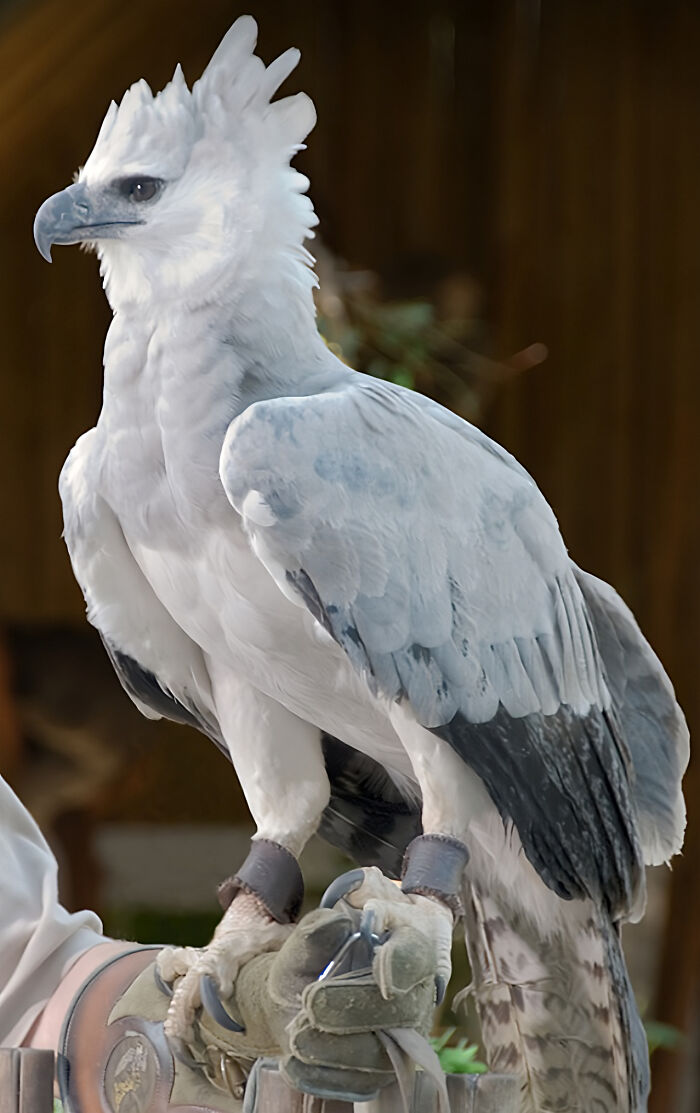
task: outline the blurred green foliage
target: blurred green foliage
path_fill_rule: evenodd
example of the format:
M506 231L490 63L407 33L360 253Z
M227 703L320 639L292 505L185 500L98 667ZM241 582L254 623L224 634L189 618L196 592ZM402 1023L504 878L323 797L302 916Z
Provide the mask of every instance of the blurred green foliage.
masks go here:
M672 1050L678 1050L684 1042L684 1034L678 1029L668 1024L648 1019L644 1024L650 1056L656 1049Z
M456 1027L450 1027L431 1040L431 1044L436 1052L443 1070L446 1074L479 1074L486 1073L488 1069L486 1064L477 1058L479 1047L475 1044L469 1044L468 1037L462 1037L452 1044L456 1031Z
M330 319L320 315L319 328L332 351L355 369L410 389L416 389L442 402L471 420L475 420L481 412L480 383L477 368L483 360L464 345L465 335L471 333L471 322L438 321L435 307L430 301L383 302L361 297L344 302L345 313L341 319Z

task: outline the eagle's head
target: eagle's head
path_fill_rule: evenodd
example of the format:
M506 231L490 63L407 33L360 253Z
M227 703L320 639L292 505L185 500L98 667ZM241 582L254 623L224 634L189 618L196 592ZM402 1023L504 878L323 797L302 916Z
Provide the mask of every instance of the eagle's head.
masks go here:
M301 244L317 221L306 193L308 180L289 166L315 122L313 102L303 93L270 103L272 96L299 61L299 52L291 48L267 67L254 53L258 30L254 19L244 15L229 30L203 74L189 91L179 65L170 83L155 97L144 80L128 89L119 106L110 104L93 150L73 185L48 199L36 215L34 233L38 249L49 262L51 245L82 243L97 249L108 295L114 305L152 301L196 305L222 296L222 288L244 290L262 274L287 270L295 281L311 287L310 257Z

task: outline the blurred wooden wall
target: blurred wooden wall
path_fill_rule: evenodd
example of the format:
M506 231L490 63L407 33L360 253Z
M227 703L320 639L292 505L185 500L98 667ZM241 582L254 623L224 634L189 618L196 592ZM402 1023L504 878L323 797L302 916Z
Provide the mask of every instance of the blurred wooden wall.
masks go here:
M574 560L614 583L630 602L673 678L692 723L700 723L700 688L697 677L700 620L698 487L700 440L697 434L700 267L700 5L682 0L434 0L293 0L250 4L261 25L261 51L266 60L294 42L304 53L289 89L306 88L316 98L320 120L303 158L329 245L354 264L381 268L409 252L434 251L473 272L484 285L495 354L503 357L537 339L550 349L547 363L504 388L486 424L529 467L556 509ZM49 0L34 4L17 2L0 38L0 324L3 340L0 385L0 519L3 523L0 612L18 619L81 617L82 607L61 543L56 477L66 450L96 415L101 390L100 351L108 319L93 260L59 248L49 269L31 243L32 215L44 197L64 185L89 150L108 101L143 74L157 87L167 79L178 57L192 80L239 8L228 0L211 0L195 7L184 0ZM685 1026L697 1008L700 934L700 780L696 767L686 782L692 811L687 851L674 870L674 911L656 1015ZM678 1060L658 1059L656 1112L672 1113Z
M515 349L535 338L545 342L551 355L544 366L504 388L489 428L530 468L554 506L574 560L614 584L626 598L671 675L692 729L700 730L699 652L700 614L699 414L700 266L700 5L678 2L533 1L502 4L496 212L493 225L493 315L502 351ZM674 862L671 906L658 991L650 1014L689 1032L700 1024L700 772L696 760L684 782L690 817L684 854ZM680 1107L681 1057L676 1053L655 1053L652 1113L674 1113Z

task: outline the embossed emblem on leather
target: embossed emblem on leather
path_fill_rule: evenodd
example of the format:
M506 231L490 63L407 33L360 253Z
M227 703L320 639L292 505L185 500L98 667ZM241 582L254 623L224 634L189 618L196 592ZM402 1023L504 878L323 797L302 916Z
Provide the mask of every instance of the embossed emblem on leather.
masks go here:
M105 1070L105 1095L112 1113L147 1113L153 1099L158 1073L158 1064L155 1051L150 1041L142 1033L128 1032L114 1047L109 1057Z

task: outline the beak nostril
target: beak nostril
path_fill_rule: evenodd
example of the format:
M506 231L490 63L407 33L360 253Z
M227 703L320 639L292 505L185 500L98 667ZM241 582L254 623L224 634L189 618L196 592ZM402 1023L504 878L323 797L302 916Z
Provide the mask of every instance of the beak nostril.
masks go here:
M84 203L80 203L76 205L77 212L82 216L87 216L89 211L88 205Z

